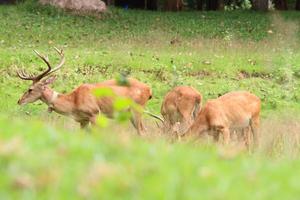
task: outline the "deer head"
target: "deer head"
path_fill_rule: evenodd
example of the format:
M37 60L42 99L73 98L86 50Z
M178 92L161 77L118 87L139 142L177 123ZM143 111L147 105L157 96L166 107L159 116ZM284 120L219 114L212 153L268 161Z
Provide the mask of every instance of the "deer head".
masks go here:
M35 50L34 51L37 55L39 57L46 63L48 67L45 71L38 75L34 76L35 75L25 73L23 69L17 72L17 75L23 80L30 80L33 82L31 86L29 88L22 96L18 101L19 106L20 105L25 105L25 104L34 102L38 100L42 97L43 92L46 90L47 86L55 81L55 76L52 76L48 78L43 79L43 78L48 76L61 68L65 61L64 55L63 51L56 48L55 49L61 57L60 62L55 68L52 68L49 62L49 58L42 55Z

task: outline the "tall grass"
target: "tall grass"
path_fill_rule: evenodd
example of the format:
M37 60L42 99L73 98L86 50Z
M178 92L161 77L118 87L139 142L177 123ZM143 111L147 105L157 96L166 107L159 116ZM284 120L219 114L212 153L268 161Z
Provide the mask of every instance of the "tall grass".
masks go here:
M57 129L32 120L14 120L13 124L5 117L1 117L0 122L2 128L0 143L0 171L2 175L0 179L1 187L0 195L2 199L100 199L183 199L194 199L200 196L204 199L241 199L264 199L268 198L277 199L287 198L293 199L298 197L299 158L299 145L294 145L299 139L294 135L287 136L284 131L290 126L294 130L300 124L296 121L287 124L281 120L264 122L263 132L267 141L271 141L272 145L266 145L263 151L250 155L233 146L225 148L221 146L185 143L179 143L171 144L159 138L149 140L135 137L127 132L118 133L111 130L96 129L88 134L78 131L72 133L62 129ZM274 132L275 127L277 134L282 130L282 134L269 139L270 131Z

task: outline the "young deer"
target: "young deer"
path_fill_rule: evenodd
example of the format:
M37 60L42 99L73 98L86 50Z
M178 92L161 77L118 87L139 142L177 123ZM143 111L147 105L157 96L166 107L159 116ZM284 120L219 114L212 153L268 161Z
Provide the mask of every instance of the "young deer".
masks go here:
M132 99L133 101L143 107L145 106L147 102L152 96L150 87L143 83L142 83L135 79L131 78L128 79L128 86L121 86L114 80L110 80L94 84L83 84L68 94L60 94L49 87L50 84L54 82L55 76L45 78L62 67L65 61L64 55L63 51L59 50L55 48L55 49L61 57L59 64L54 68L52 68L47 57L43 56L36 51L35 52L48 66L47 70L40 74L41 75L33 76L32 74L28 75L22 70L17 72L19 77L24 80L30 80L34 82L32 84L19 100L17 104L22 105L40 100L48 105L48 111L54 111L63 115L71 116L78 122L79 122L82 128L86 127L90 122L94 125L96 117L99 113L103 113L109 117L113 117L113 97L106 97L96 98L92 92L96 89L105 88L109 88L116 95ZM130 110L133 112L133 116L131 120L134 126L140 134L145 130L141 118L141 113L135 110Z
M253 94L245 91L238 91L234 92L230 92L216 99L208 100L205 106L201 110L192 126L189 129L183 136L187 136L195 134L199 136L203 134L207 131L213 131L215 141L219 141L219 135L222 134L224 139L224 143L228 145L230 138L230 130L235 129L241 129L243 132L246 131L248 132L249 126L253 135L254 143L256 145L258 145L258 138L259 118L261 107L261 102L259 98ZM249 148L249 133L247 133L245 137L246 143Z
M184 132L191 126L201 107L202 96L198 91L191 87L185 86L177 86L167 93L163 101L161 108L161 113L164 119L164 126L165 130L168 130L174 133L180 134Z

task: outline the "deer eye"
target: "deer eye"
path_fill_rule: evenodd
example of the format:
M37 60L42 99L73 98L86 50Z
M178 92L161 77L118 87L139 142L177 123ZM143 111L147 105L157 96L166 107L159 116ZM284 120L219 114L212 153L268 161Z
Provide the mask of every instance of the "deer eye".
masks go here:
M32 91L32 89L29 89L28 92L31 93Z

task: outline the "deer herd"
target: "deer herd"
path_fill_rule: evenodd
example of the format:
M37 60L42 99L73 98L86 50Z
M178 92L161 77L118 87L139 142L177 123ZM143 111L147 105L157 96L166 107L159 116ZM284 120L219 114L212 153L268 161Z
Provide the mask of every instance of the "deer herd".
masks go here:
M202 95L194 88L187 86L177 86L167 93L162 103L161 110L162 118L146 111L143 112L162 121L164 133L168 133L182 139L194 137L199 138L206 135L211 135L216 142L218 142L221 134L224 144L229 144L232 133L237 133L239 138L249 147L252 135L254 145L257 146L259 141L259 118L261 106L260 98L246 91L236 91L227 93L215 99L206 100L206 105L202 106ZM22 70L17 72L20 79L27 80L31 80L32 84L29 88L18 101L18 105L22 105L40 100L48 105L48 112L54 111L60 114L70 116L79 123L82 128L86 127L90 123L95 125L97 115L103 114L112 119L114 115L114 110L113 103L116 96L129 98L143 109L152 96L151 88L146 84L139 81L133 78L128 78L128 84L121 86L117 80L109 80L98 83L81 85L68 94L61 94L51 89L49 85L55 81L55 75L49 76L62 67L65 61L65 59L63 51L55 48L60 57L60 61L58 65L52 68L48 58L34 51L47 65L47 70L38 75L27 74ZM128 108L131 113L131 122L136 129L139 135L143 135L146 130L142 120L142 112L132 108ZM92 92L96 89L103 89L101 88L109 89L113 92L113 96L96 97Z

